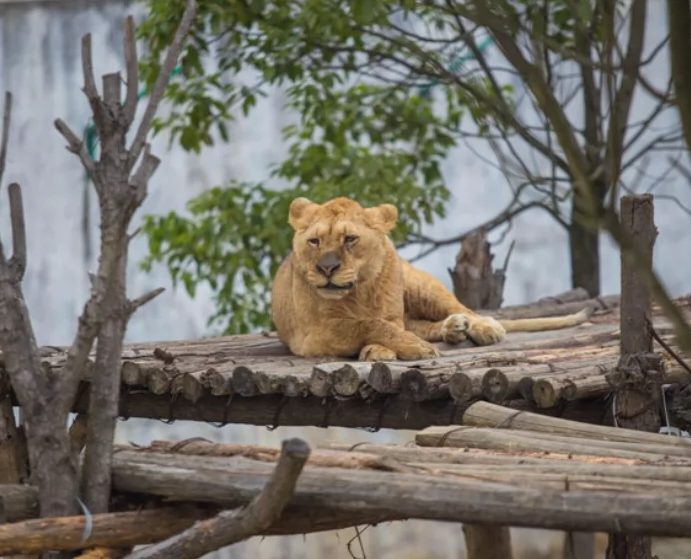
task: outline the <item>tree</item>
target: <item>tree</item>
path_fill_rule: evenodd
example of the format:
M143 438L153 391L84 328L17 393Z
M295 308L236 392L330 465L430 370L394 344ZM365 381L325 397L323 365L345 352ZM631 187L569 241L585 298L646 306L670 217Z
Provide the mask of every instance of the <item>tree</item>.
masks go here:
M77 515L80 505L94 513L107 512L110 500L112 451L119 399L122 344L128 321L135 311L164 290L158 289L132 300L127 297L125 278L128 245L131 239L128 229L133 215L147 196L147 184L161 161L150 153L147 135L185 37L195 15L195 0L188 1L163 64L164 71L157 80L130 147L126 146L126 135L134 123L138 101L138 79L134 21L130 16L125 23L124 41L127 78L125 104L121 102L122 79L119 72L103 76L103 93L99 96L93 71L90 33L82 38L83 89L92 110L102 146L101 156L96 161L90 157L83 143L64 121L57 119L54 125L67 142L67 149L78 157L92 178L99 201L101 218L101 249L97 273L93 275L91 295L83 308L73 345L68 349L64 366L58 375L51 374L43 367L21 286L27 259L23 208L20 185L14 183L9 188L13 256L7 259L0 242L0 347L5 368L22 412L32 482L38 487L41 517ZM89 397L89 413L86 425L84 467L78 473L78 455L84 442L71 441L67 421L94 345L95 355ZM10 131L11 96L8 92L5 103L0 154L0 183L4 171Z
M228 140L227 122L241 110L246 115L269 87L285 87L289 109L297 112L300 122L283 130L290 145L288 158L273 169L271 177L288 182L286 190L274 190L262 184L232 184L207 191L189 202L190 215L147 216L144 230L149 238L151 253L144 266L165 260L175 282L182 281L191 296L199 282L208 282L216 292L217 312L213 318L232 333L268 326L268 288L274 271L289 249L290 232L285 220L287 205L293 197L307 194L318 201L338 195L352 195L366 204L394 200L404 221L394 234L399 246L418 242L428 251L463 240L466 234L438 241L420 235L420 226L444 215L449 194L439 164L461 143L480 137L489 142L513 192L511 202L485 226L490 230L531 208L547 210L569 233L573 285L597 295L600 289L598 235L582 191L573 188L580 170L559 139L558 130L529 86L534 74L544 76L552 94L550 103L566 107L560 125L569 127L578 159L592 178L594 201L615 203L620 191L635 188L623 180L653 152L677 150L681 139L677 129L641 142L671 101L664 94L645 117L630 118L631 103L641 69L655 62L659 47L644 60L645 0L635 3L627 20L618 15L615 1L599 2L594 10L586 0L492 1L478 9L474 2L406 0L305 0L244 1L231 4L206 0L179 69L183 79L172 83L167 94L174 111L155 128L168 130L184 149L199 150L214 142L214 133L222 140ZM140 31L151 52L141 67L148 83L158 74L158 56L180 11L180 1L148 0L149 14ZM519 76L526 88L519 96L506 82L505 71L490 65L485 49L493 40L508 60L510 74ZM522 68L504 51L505 39L496 37L494 27L511 25L505 32L522 58ZM521 105L535 111L540 121L532 124L519 115ZM239 84L238 72L252 70L257 81L250 85ZM583 117L568 115L575 104L582 106ZM490 35L488 40L475 40L478 30Z

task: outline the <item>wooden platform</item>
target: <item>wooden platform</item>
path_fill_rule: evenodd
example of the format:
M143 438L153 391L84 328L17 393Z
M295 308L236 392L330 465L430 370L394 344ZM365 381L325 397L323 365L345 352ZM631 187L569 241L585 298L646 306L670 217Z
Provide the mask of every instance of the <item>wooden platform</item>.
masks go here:
M509 334L501 344L480 348L468 342L461 346L440 345L444 356L430 361L365 363L330 359L306 359L293 356L274 334L237 336L184 341L128 345L123 355L121 416L263 425L303 425L419 429L434 425L455 424L470 403L483 400L588 422L602 423L606 407L603 399L611 391L605 374L616 365L619 349L619 318L617 297L562 304L564 314L594 304L598 308L590 321L578 327L550 332ZM64 348L42 348L45 365L57 372L64 362ZM493 314L504 316L540 314L540 303L529 306L502 309ZM671 343L671 329L657 308L653 319L656 331ZM666 371L668 382L688 381L688 373L670 361ZM75 406L75 411L87 411L88 374ZM547 314L556 314L560 306L548 301L542 307ZM691 315L691 296L676 301Z

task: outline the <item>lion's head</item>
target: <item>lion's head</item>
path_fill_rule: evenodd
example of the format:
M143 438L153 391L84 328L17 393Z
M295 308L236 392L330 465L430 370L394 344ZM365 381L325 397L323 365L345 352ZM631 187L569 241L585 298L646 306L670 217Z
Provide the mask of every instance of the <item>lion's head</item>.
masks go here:
M377 277L383 267L390 242L387 234L395 227L398 214L396 207L387 203L370 208L364 208L355 201L340 197L320 205L305 198L297 198L291 204L289 212L289 223L295 231L293 240L294 260L309 284L313 285L321 296L330 299L339 299L353 291L358 284Z

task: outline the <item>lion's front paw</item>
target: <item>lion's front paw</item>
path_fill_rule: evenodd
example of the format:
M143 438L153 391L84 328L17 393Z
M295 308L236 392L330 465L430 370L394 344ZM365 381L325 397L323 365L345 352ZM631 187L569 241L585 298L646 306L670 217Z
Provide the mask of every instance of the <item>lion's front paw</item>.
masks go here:
M402 348L397 351L398 358L402 360L416 360L427 359L440 356L441 354L439 350L432 344L421 339L418 341L412 342L407 344Z
M397 359L397 354L392 350L384 346L377 344L371 344L362 348L359 357L359 361L392 361Z
M442 324L442 329L441 333L443 341L449 344L458 344L467 339L467 333L470 322L468 318L465 314L452 314L445 319Z
M479 345L489 345L497 343L503 340L506 334L504 327L495 319L490 317L474 317L470 322L467 334L473 341Z

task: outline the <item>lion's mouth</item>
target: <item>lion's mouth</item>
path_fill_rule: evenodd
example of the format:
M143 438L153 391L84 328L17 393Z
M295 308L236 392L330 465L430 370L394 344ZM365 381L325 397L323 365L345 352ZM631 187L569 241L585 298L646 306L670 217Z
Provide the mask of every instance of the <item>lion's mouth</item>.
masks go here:
M342 285L338 285L330 282L325 285L318 288L322 289L335 291L344 290L350 290L355 286L354 282L350 282Z

